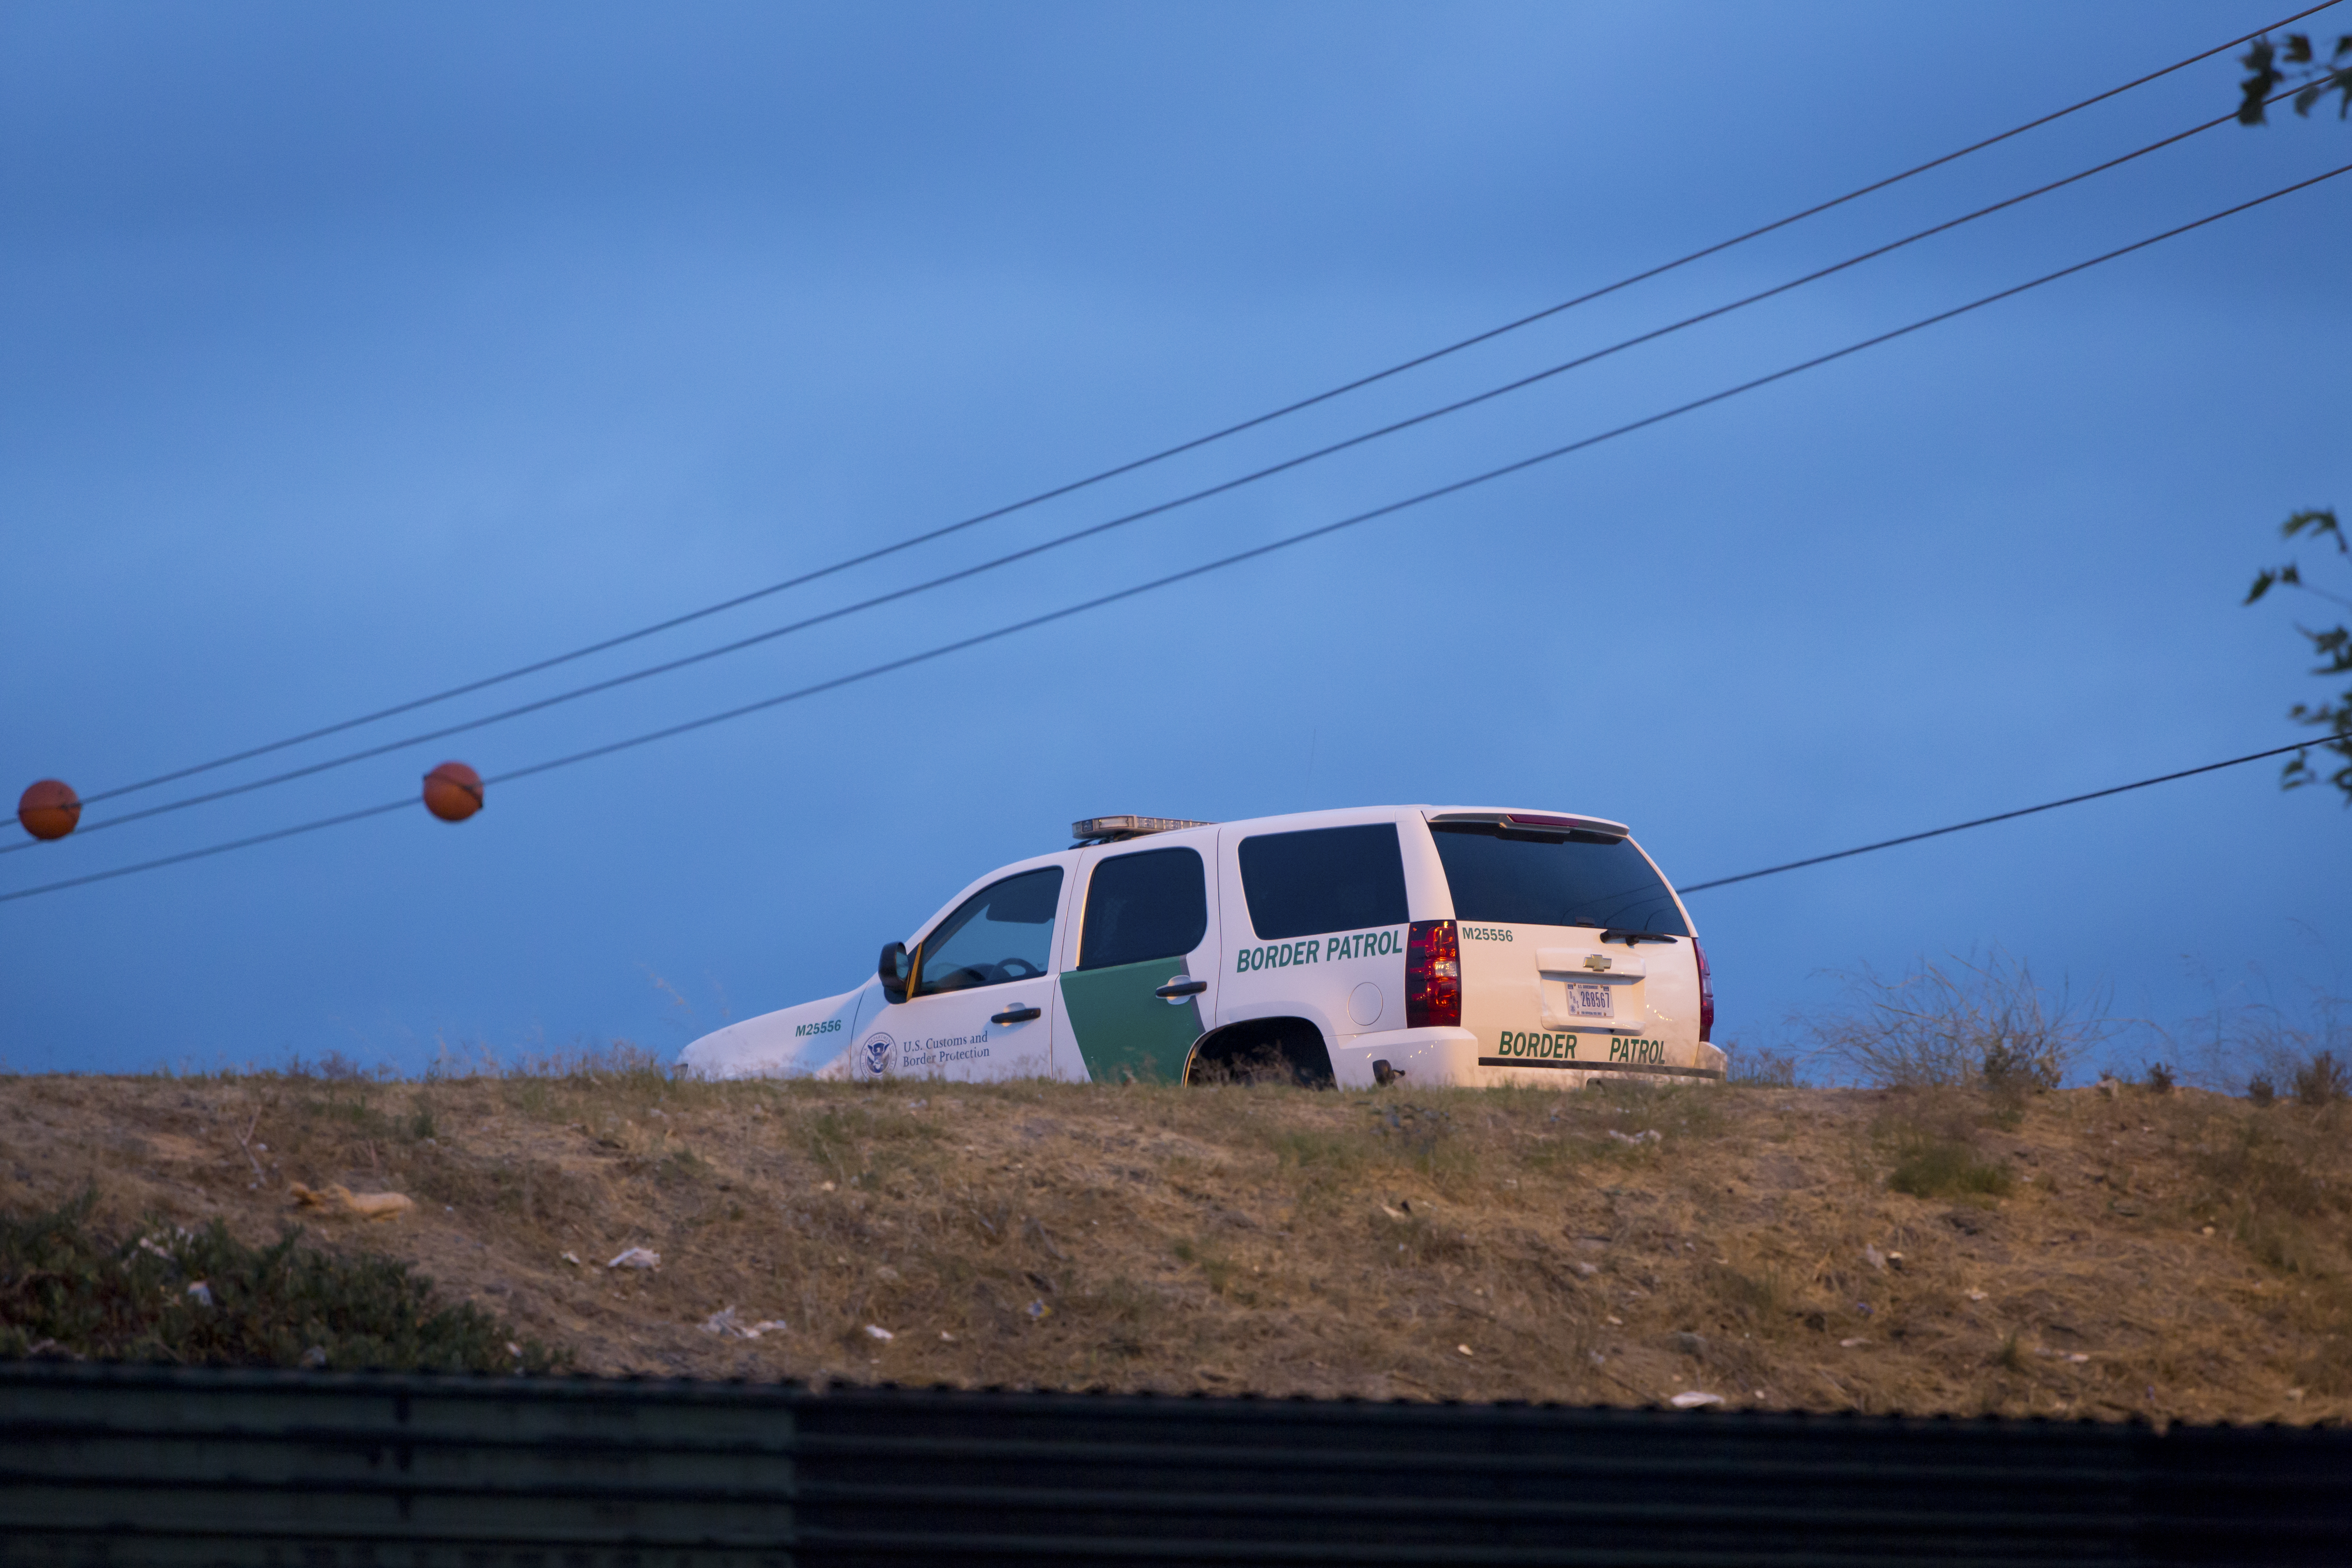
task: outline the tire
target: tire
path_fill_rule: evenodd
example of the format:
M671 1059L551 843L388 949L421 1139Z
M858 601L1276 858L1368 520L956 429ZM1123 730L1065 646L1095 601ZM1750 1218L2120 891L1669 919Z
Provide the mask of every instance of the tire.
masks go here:
M1317 1089L1335 1088L1335 1079L1322 1036L1313 1024L1300 1018L1254 1020L1219 1032L1196 1048L1187 1068L1186 1083L1196 1085L1276 1086Z

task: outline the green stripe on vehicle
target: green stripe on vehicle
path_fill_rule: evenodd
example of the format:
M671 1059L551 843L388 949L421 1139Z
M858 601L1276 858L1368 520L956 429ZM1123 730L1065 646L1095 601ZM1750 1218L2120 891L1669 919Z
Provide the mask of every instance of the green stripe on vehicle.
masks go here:
M1060 976L1065 1015L1089 1078L1095 1081L1180 1081L1190 1048L1202 1034L1199 1008L1192 997L1174 1005L1154 994L1155 989L1186 971L1181 956L1089 970L1066 972Z

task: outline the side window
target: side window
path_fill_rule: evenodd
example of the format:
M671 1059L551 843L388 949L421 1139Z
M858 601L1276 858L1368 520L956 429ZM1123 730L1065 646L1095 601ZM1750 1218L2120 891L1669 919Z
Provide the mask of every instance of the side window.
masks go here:
M925 995L1037 978L1049 966L1053 928L1062 884L1063 868L1052 865L1009 878L983 889L954 910L920 945L916 995Z
M1252 924L1258 938L1270 941L1407 922L1409 916L1399 838L1392 822L1247 837L1238 846L1238 862Z
M1187 955L1199 945L1207 930L1206 872L1201 855L1188 847L1131 853L1100 861L1095 866L1087 891L1078 969L1085 970Z

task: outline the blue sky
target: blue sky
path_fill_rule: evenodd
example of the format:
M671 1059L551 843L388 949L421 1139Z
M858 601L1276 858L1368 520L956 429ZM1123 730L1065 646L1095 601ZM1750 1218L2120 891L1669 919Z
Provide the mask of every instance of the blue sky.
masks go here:
M321 6L7 5L0 13L1 775L100 790L570 647L1023 496L1474 332L1963 144L2271 20L2284 7L2202 5ZM0 905L0 1061L23 1071L268 1062L331 1052L415 1070L446 1047L511 1056L623 1037L667 1052L718 1023L845 988L963 882L1110 811L1221 818L1387 800L1540 802L1626 819L1675 879L1692 882L2285 742L2287 704L2321 696L2287 604L2238 605L2289 510L2352 501L2340 342L2352 177L1724 405L1254 564L726 726L503 787L462 827L411 811L178 868ZM2231 127L1823 283L1412 433L1008 570L632 689L215 805L0 858L0 892L399 797L448 756L493 773L892 658L1507 462L1905 322L2351 160L2352 132L2289 116L2260 132ZM1768 1045L1850 968L1997 944L2167 1022L2247 984L2345 987L2352 815L2263 764L1693 899L1723 1000L1718 1038ZM461 718L972 563L1613 342L2147 142L2234 107L2237 68L2223 57L1886 193L1234 442L434 714Z

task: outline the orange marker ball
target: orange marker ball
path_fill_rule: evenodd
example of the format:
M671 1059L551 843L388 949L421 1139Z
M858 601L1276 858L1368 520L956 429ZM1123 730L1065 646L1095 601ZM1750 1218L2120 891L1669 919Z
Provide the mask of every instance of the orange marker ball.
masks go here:
M484 785L477 771L460 762L447 762L437 766L424 777L423 798L426 808L436 816L446 822L460 822L476 814L484 805Z
M63 782L47 778L31 784L21 795L16 814L21 824L34 838L52 841L68 835L77 826L82 807L76 793Z

